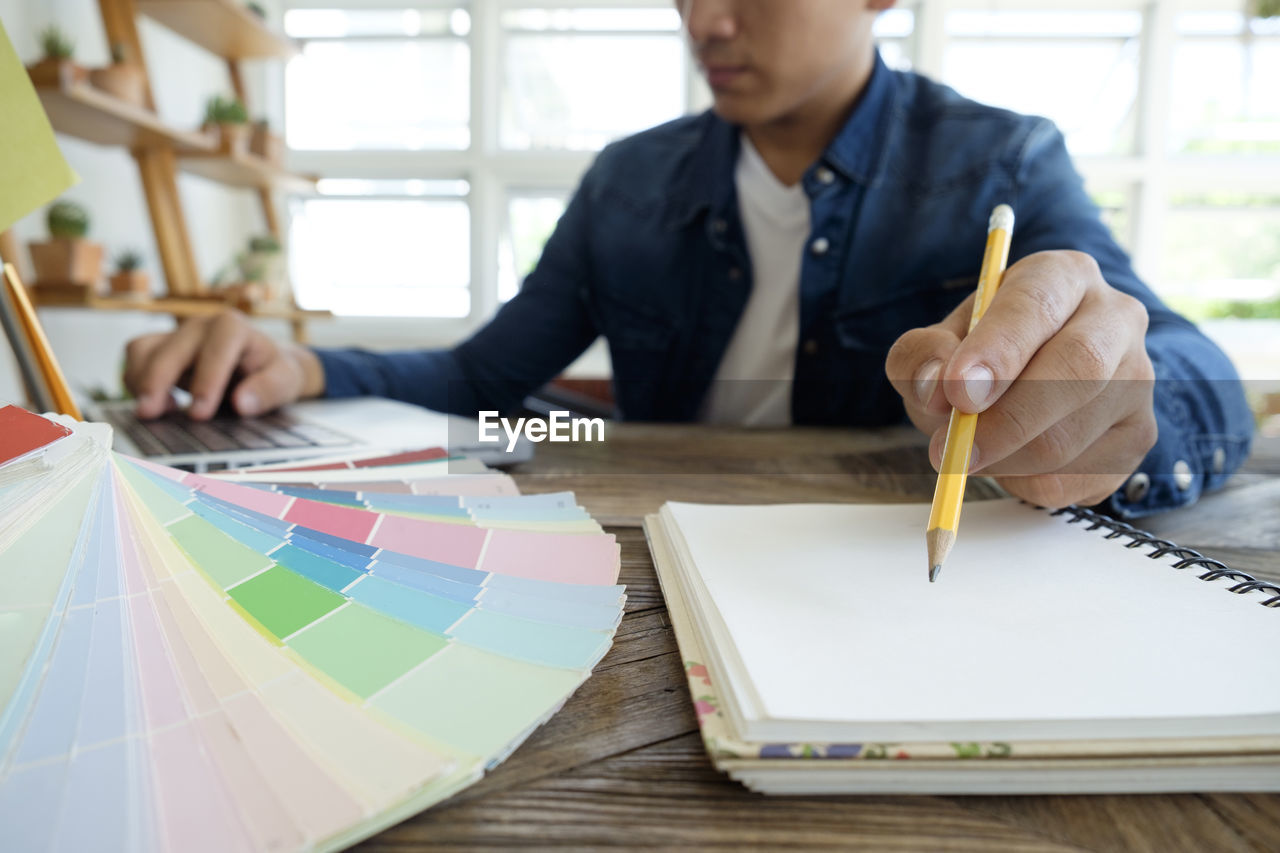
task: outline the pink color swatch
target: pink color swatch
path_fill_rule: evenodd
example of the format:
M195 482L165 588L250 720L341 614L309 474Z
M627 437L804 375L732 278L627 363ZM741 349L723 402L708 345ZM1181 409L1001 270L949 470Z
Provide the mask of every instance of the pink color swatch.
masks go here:
M619 564L619 549L614 536L601 534L555 534L512 530L494 529L482 562L477 568L487 572L564 583L611 585L617 582Z
M367 543L385 549L466 568L475 568L484 544L486 530L458 524L442 523L384 514L381 524Z
M363 509L334 505L298 498L283 516L283 520L302 526L359 542L365 542L374 528L378 515Z

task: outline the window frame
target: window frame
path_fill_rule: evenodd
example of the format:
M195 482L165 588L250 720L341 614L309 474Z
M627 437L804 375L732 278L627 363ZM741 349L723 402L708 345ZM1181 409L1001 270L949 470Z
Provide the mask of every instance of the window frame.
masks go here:
M289 163L294 169L327 177L457 179L470 183L465 199L471 208L471 313L465 318L341 318L334 324L317 324L317 338L346 339L370 333L389 345L448 345L483 324L498 308L499 245L507 219L507 194L558 188L570 194L595 155L592 151L506 150L499 145L503 11L522 8L671 8L671 0L563 0L538 4L529 0L421 0L397 3L386 0L281 0L282 8L372 9L414 7L425 9L464 7L470 15L471 147L456 151L331 152L291 151ZM1171 85L1177 14L1186 11L1241 11L1239 0L902 0L897 4L915 15L912 32L900 41L913 69L939 80L948 43L946 16L953 10L1002 11L1027 10L1134 10L1142 13L1134 146L1131 155L1081 155L1073 158L1089 190L1127 192L1129 235L1117 235L1128 247L1138 274L1159 292L1159 257L1170 200L1178 195L1206 189L1280 195L1280 155L1172 154L1166 150L1165 137L1173 109ZM692 113L708 108L711 98L692 61L685 64L686 105ZM284 74L282 69L268 78L268 95L277 115L283 115Z

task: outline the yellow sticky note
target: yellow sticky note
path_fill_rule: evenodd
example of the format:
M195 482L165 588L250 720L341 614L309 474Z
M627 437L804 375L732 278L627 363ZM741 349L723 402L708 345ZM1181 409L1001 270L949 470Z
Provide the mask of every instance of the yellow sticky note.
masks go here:
M0 128L0 230L6 229L18 220L56 197L78 180L58 149L52 129L28 75L0 22L0 116L4 116Z

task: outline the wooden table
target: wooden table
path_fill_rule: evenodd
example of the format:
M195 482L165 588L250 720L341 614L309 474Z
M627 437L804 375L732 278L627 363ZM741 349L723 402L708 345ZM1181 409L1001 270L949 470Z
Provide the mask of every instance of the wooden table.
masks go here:
M783 432L620 424L610 426L604 444L539 445L536 460L513 472L525 493L569 489L622 543L622 582L627 585L627 610L611 652L559 713L489 777L447 802L368 841L365 848L537 846L554 848L620 846L761 848L854 846L874 850L1215 851L1280 850L1280 795L1247 794L999 797L917 796L783 798L755 795L713 770L702 748L677 648L638 521L668 499L732 502L929 500L934 483L920 437L907 430L864 432L795 429ZM1280 579L1280 439L1260 440L1245 468L1219 493L1205 497L1198 506L1146 521L1143 526L1266 578ZM996 495L992 484L972 482L970 500ZM1276 649L1266 649L1259 660L1275 661Z

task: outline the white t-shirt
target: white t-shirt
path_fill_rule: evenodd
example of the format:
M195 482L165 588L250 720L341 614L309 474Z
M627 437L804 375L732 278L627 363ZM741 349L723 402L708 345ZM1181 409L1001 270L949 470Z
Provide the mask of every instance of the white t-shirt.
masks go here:
M740 212L753 269L753 281L749 299L702 407L703 422L765 427L790 425L796 349L799 335L799 280L803 251L811 229L809 200L801 183L786 187L773 174L744 133L734 175Z

